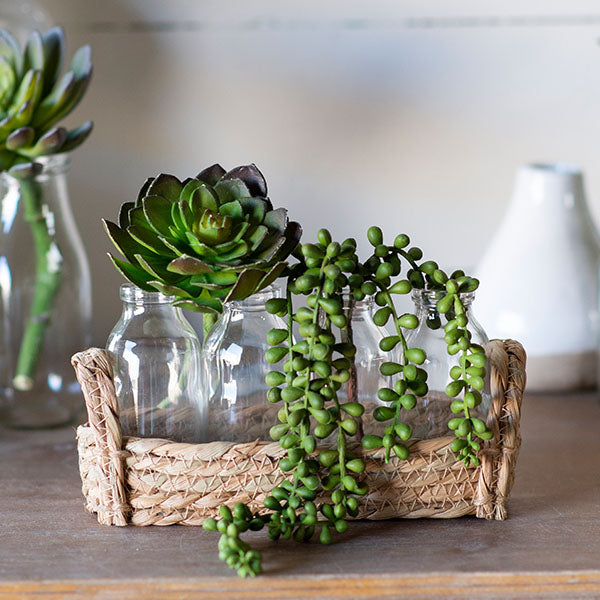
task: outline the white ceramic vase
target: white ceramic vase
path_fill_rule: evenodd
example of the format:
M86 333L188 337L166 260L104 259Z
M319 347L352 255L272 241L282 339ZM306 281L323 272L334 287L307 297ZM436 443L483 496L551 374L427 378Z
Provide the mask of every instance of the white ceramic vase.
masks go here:
M597 374L598 278L600 242L586 202L582 174L578 169L562 164L532 164L520 168L517 173L513 197L505 217L478 266L477 273L481 283L477 296L477 315L491 337L518 339L527 351L528 391L562 391L595 387Z

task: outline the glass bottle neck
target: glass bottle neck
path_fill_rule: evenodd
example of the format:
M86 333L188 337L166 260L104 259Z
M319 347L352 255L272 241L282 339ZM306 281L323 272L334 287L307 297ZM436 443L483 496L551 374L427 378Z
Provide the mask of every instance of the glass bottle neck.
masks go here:
M269 299L281 297L281 293L280 288L274 285L271 285L266 288L255 294L254 294L243 300L227 302L224 306L224 313L228 313L232 314L248 312L258 312L265 311L265 307L266 303Z
M416 313L418 317L425 315L438 315L437 304L446 294L446 292L441 290L413 290L411 296L416 308ZM459 294L462 303L468 314L475 297L475 292L468 292Z

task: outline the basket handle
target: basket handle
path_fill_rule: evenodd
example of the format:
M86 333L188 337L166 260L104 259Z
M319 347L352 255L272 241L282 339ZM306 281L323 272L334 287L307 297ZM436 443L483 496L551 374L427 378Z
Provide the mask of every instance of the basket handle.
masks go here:
M124 454L122 447L122 433L119 417L119 412L111 367L105 351L98 348L92 348L74 355L71 360L85 400L89 424L93 432L98 458L98 465L102 473L100 489L100 501L102 508L98 513L98 519L101 524L127 526L127 516L130 508L126 501Z
M487 346L486 351L490 365L491 389L493 400L487 424L492 430L494 435L491 445L481 453L481 464L475 497L476 517L481 518L503 520L507 517L506 505L514 480L514 473L521 443L520 426L520 415L523 394L526 382L526 354L521 344L513 340L492 340Z

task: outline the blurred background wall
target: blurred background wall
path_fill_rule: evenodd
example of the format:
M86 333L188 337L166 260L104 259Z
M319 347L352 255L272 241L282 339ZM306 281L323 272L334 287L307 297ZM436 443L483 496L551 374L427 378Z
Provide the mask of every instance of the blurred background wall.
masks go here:
M184 0L38 0L53 22L65 26L70 51L87 42L94 48L95 75L87 97L69 120L74 123L92 118L97 126L91 138L74 156L71 180L71 197L93 269L95 306L94 343L102 346L121 309L117 290L121 280L104 255L110 248L100 223L101 217L115 218L119 204L133 199L146 177L165 171L184 178L217 161L228 167L253 161L265 172L274 204L287 206L292 217L304 224L306 241L314 239L318 227L328 226L336 237L356 236L364 252L367 225L380 224L388 237L404 231L430 256L449 268L474 266L509 202L516 166L529 161L570 161L586 170L591 209L600 217L600 5L590 0L480 2L476 1L340 0L239 1Z

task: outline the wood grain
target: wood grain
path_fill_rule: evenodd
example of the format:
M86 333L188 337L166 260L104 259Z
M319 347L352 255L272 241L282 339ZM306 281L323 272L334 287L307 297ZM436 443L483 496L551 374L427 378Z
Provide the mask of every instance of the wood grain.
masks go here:
M411 520L353 524L339 542L329 547L269 542L264 533L253 534L252 541L263 553L266 576L242 582L217 560L215 535L197 528L117 528L98 525L93 516L84 513L76 464L74 431L66 430L38 433L0 431L0 598L61 598L138 599L187 598L218 599L284 598L600 598L600 406L595 395L527 397L523 408L523 445L507 521L497 522L466 518L451 520Z

